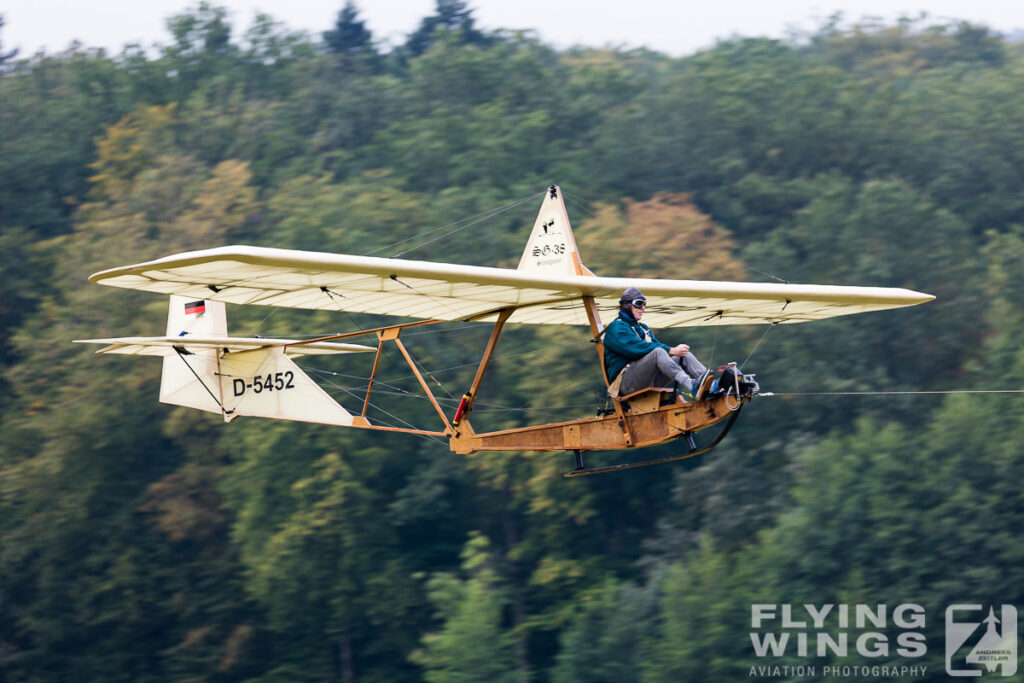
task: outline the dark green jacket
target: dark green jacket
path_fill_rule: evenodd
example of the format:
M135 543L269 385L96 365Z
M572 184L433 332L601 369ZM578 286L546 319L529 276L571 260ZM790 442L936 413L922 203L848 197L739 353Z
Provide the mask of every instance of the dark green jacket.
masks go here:
M658 341L648 326L636 320L626 312L620 311L617 318L608 325L604 335L604 353L605 367L610 383L627 364L644 356L657 348L663 348L669 351L669 346ZM646 335L650 336L651 342L645 340Z

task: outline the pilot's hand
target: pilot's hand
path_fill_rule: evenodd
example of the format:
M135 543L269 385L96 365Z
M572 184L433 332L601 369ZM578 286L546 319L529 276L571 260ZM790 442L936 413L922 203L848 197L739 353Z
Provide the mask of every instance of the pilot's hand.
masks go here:
M689 351L689 346L685 344L680 344L670 349L669 353L673 356L682 357L686 355Z

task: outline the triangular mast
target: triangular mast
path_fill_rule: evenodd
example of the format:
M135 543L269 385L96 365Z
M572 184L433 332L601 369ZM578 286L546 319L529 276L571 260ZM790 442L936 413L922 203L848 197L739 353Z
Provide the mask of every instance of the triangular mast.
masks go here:
M551 185L539 212L520 261L517 270L548 275L594 275L582 262L574 237L560 189L557 185Z
M593 272L583 264L573 233L559 185L551 185L548 189L520 261L517 270L548 275L573 275L594 276ZM601 339L604 328L593 296L582 296L582 302L587 314L606 384L609 380L604 369L604 351Z

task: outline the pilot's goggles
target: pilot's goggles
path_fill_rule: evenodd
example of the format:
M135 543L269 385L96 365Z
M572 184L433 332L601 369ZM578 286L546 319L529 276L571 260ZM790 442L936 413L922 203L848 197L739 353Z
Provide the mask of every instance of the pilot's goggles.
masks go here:
M630 301L631 305L637 308L645 308L647 304L646 299L640 298Z

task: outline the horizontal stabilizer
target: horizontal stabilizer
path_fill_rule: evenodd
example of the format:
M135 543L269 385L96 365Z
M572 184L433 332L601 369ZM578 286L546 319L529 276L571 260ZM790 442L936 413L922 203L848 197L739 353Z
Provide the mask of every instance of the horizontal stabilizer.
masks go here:
M300 343L301 340L207 336L129 337L101 339L75 340L76 343L108 344L105 348L99 349L97 353L158 356L164 357L177 355L180 349L190 354L202 350L213 349L231 353L275 347L283 347L286 355L293 357L304 355L375 352L376 347L345 343L327 342Z

